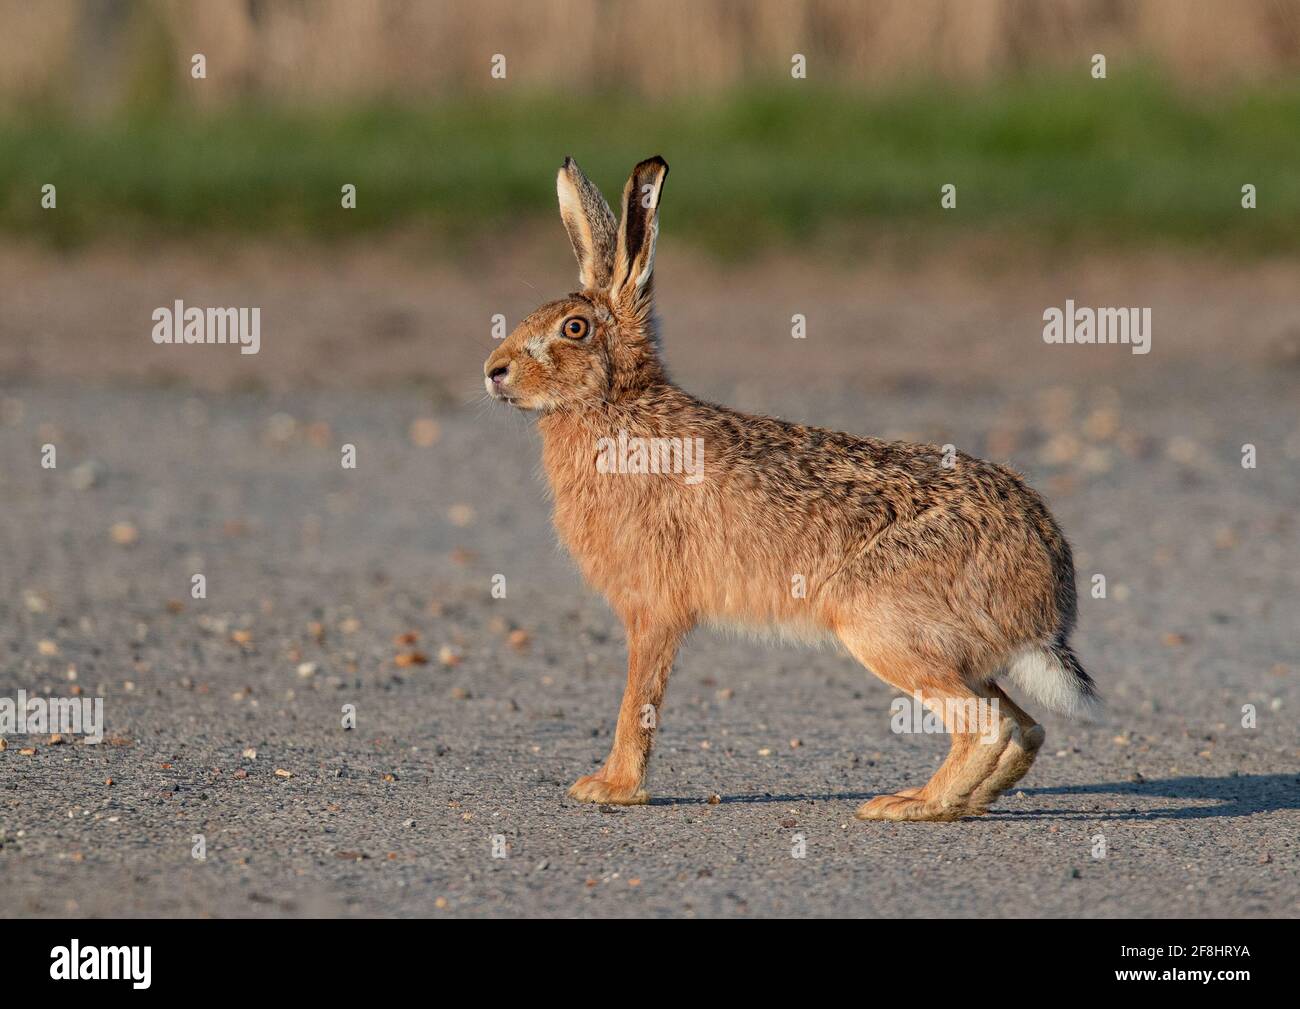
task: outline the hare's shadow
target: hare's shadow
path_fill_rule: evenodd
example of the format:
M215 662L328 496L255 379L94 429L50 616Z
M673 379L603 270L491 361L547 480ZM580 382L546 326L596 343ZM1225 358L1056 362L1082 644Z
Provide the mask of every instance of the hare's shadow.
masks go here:
M1116 810L1038 810L1004 815L1040 818L1059 817L1094 820L1123 820L1198 819L1245 816L1274 811L1300 809L1300 773L1225 776L1186 776L1130 782L1101 783L1088 785L1021 789L1027 797L1051 795L1119 795L1143 799L1156 798L1213 801L1209 804Z
M1211 800L1213 804L1100 810L1061 809L1008 810L995 807L989 811L988 818L997 820L1028 819L1134 820L1191 819L1246 816L1273 811L1300 809L1300 773L1216 777L1206 776L1188 776L1132 782L1109 782L1084 785L1016 789L1027 797L1106 795L1130 796L1137 799L1165 798L1187 800ZM744 803L788 803L806 801L866 801L880 792L843 792L812 794L751 794L720 797L719 804ZM703 804L709 800L692 798L653 798L652 804Z

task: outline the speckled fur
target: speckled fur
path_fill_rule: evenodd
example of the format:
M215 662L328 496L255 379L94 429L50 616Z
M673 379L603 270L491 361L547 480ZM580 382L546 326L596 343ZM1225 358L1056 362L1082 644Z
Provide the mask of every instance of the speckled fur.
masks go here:
M924 788L877 798L858 811L863 819L953 819L980 812L1029 769L1043 732L994 682L1016 660L1029 680L1018 685L1036 693L1035 668L1060 674L1040 692L1068 710L1092 700L1094 688L1066 643L1077 613L1071 549L1039 495L1008 468L958 453L948 466L935 446L880 441L740 412L694 398L668 381L657 351L651 271L666 164L656 157L638 165L624 190L621 221L611 250L612 213L572 159L560 171L557 188L579 264L582 290L537 309L495 350L484 366L489 393L539 414L544 464L554 501L554 525L590 584L605 595L628 629L629 680L610 757L601 771L579 780L569 792L574 798L605 802L645 802L644 775L657 717L679 640L697 623L775 631L805 640L833 638L888 683L941 703L944 697L998 699L1003 709L1001 735L991 744L954 731L950 758ZM700 438L704 447L703 478L691 485L679 474L609 474L598 469L599 443L620 433L643 438ZM587 336L571 340L561 329L574 316L588 321ZM583 227L569 220L576 206L594 216Z

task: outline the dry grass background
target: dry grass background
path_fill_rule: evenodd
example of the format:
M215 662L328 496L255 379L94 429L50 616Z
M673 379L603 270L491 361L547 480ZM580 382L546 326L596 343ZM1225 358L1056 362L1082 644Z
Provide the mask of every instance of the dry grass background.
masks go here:
M506 54L510 80L538 90L693 93L725 89L759 81L787 80L792 52L809 58L809 79L829 84L876 84L930 77L977 81L1029 70L1075 65L1084 73L1091 53L1106 52L1112 73L1135 60L1155 64L1180 81L1199 86L1279 78L1300 70L1300 0L791 0L657 0L652 4L595 0L315 0L309 4L284 0L44 0L0 0L0 102L55 101L86 109L187 94L206 104L253 98L293 101L410 99L502 87L488 72L493 53ZM208 57L208 79L203 89L184 88L192 52Z

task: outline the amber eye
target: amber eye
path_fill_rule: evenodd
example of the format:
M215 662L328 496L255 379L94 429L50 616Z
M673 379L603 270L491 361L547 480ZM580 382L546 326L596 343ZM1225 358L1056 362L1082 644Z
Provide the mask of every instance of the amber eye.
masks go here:
M589 327L587 320L581 317L574 316L564 321L562 331L565 336L571 339L578 340L583 338L587 335Z

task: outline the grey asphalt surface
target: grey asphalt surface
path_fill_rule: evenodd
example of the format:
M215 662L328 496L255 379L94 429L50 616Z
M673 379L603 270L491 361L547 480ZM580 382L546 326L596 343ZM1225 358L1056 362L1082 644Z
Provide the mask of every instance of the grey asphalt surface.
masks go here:
M1109 700L1103 721L1085 726L1041 713L1049 738L1024 787L983 818L952 824L860 823L851 814L870 795L924 782L947 750L944 738L890 732L892 690L842 655L696 633L682 653L668 695L649 778L651 806L616 809L568 802L565 787L604 759L621 691L624 656L619 625L555 544L538 466L538 438L524 417L473 401L474 378L435 403L414 390L211 394L147 385L98 388L60 381L0 385L0 698L21 689L66 697L74 686L104 698L108 739L98 747L11 735L0 757L0 863L7 915L860 916L1294 916L1300 909L1300 653L1296 644L1298 459L1293 374L1263 370L1234 378L1163 370L1114 385L1055 389L862 387L841 376L792 389L774 381L686 386L742 406L862 433L914 436L1013 461L1047 496L1077 550L1082 609L1077 649ZM1260 467L1246 472L1237 462L1243 441L1258 445ZM58 469L40 469L40 445L58 444ZM357 470L339 466L342 443L357 445ZM207 599L189 598L192 573L207 576ZM1107 599L1088 594L1094 572L1107 575ZM357 729L339 725L346 704L356 705ZM506 576L506 599L491 597L493 575ZM193 835L206 837L206 861L192 857ZM415 650L429 661L398 666L395 657ZM1257 709L1257 728L1240 725L1246 704Z

